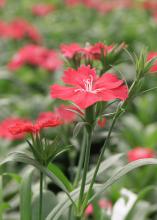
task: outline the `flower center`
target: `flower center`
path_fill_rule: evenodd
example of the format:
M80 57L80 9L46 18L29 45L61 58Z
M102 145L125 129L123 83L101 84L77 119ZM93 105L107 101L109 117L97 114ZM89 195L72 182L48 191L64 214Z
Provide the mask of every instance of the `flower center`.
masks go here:
M91 93L96 94L96 93L101 91L105 89L102 88L93 90L93 77L91 74L88 79L84 80L83 79L84 87L84 88L75 89L75 92L81 91L82 92L87 92Z
M83 80L86 93L87 92L92 92L93 80L93 76L92 75L88 76L91 77L85 80Z
M94 92L96 91L92 90L93 82L93 77L91 74L88 79L84 80L83 79L84 87L85 88L80 88L75 90L75 92L82 91L80 92L85 92L96 93Z

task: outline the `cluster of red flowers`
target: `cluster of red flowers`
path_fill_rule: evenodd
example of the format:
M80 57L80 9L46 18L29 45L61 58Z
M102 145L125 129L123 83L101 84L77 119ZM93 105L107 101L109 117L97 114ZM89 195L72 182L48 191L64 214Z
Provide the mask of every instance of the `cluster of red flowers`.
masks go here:
M61 51L64 56L68 59L71 59L78 55L81 55L88 59L100 59L103 50L104 56L108 55L106 54L110 52L111 52L114 47L113 45L109 45L109 46L102 43L97 43L93 45L88 45L85 47L84 48L79 45L80 44L74 43L70 43L72 44L62 44L61 47Z
M63 80L65 84L71 85L69 86L61 86L56 84L51 87L51 94L52 98L58 98L64 100L68 100L73 102L80 107L80 108L85 109L97 102L105 101L104 102L110 101L116 99L125 100L128 96L128 89L123 80L119 80L115 74L108 73L104 74L100 77L96 75L96 73L95 69L91 69L90 66L82 66L77 70L73 70L75 69L70 68L64 72Z
M68 124L73 122L77 120L77 112L83 115L83 113L78 110L75 106L69 105L62 105L64 104L60 105L57 109L56 107L54 112L42 112L39 116L38 118L40 119L44 119L49 118L52 116L52 118L55 114L56 116L56 117L60 118L60 119L63 123L64 124ZM103 117L98 120L98 126L102 128L104 128L106 124L106 120L107 121L105 117Z
M128 154L128 161L130 162L135 161L141 159L150 158L154 158L155 156L155 151L154 153L153 149L141 147L138 147L134 148L135 149L129 151Z
M80 4L82 4L86 6L88 8L95 9L100 12L102 13L106 13L114 10L118 8L127 8L131 7L133 3L132 0L105 0L107 1L101 0L65 0L65 3L69 6L76 6Z
M40 3L42 4L37 4L32 7L32 13L37 16L45 16L52 12L52 10L53 12L55 8L52 4L48 4Z
M51 50L41 46L30 44L31 45L27 45L20 49L13 57L9 63L9 65L8 65L10 70L16 70L20 68L24 65L26 64L34 66L40 67L48 71L54 71L60 68L62 64L62 62L59 57L57 52L51 49Z
M12 135L24 135L26 133L37 133L41 131L42 129L50 127L54 127L62 124L63 122L55 115L51 115L50 117L40 118L37 119L35 123L33 123L30 121L18 121L14 123L13 122L11 126L9 126L9 130Z
M18 18L9 23L3 22L5 21L0 21L0 37L7 39L11 39L20 40L24 38L25 37L27 37L36 42L42 41L41 40L41 36L36 28L31 24L27 22L27 21L20 18L20 19Z
M54 127L59 125L64 124L70 123L76 120L77 115L73 112L68 109L76 110L74 106L68 106L62 105L57 108L56 108L54 112L44 112L40 113L35 123L33 123L29 120L18 118L12 117L14 118L7 118L4 120L0 122L0 137L6 139L13 140L22 139L26 133L37 133L41 130L48 127Z

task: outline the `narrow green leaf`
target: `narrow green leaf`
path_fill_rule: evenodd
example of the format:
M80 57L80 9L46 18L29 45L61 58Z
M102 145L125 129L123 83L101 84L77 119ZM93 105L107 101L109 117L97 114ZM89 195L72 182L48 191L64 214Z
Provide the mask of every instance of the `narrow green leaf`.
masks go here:
M117 163L118 161L124 154L117 154L115 155L110 157L106 160L103 161L100 166L99 170L97 174L97 178L98 177L106 170ZM95 169L94 167L92 170L87 173L87 175L86 184L90 182L92 179Z
M68 197L65 197L59 204L58 202L58 206L57 204L54 209L50 212L48 216L45 220L55 220L59 219L62 214L66 211L67 211L67 210L72 203L71 202ZM75 201L79 198L80 188L80 187L76 189L70 193L70 195L73 200L74 201ZM86 193L89 188L89 183L85 188L85 191ZM100 184L96 184L99 186L100 186Z
M4 165L5 163L12 162L19 162L31 165L35 167L42 172L47 176L58 186L66 193L69 198L70 198L71 202L73 202L67 189L63 182L60 181L56 175L52 172L51 172L45 167L41 165L35 160L30 157L26 154L19 152L16 152L9 154L7 158L3 161L0 164L0 166Z
M58 168L55 164L49 163L48 167L49 171L53 172L53 174L54 174L59 178L57 179L61 179L59 180L64 183L64 184L68 190L68 191L72 191L73 188L71 183L70 182L64 174L59 168L59 166Z
M44 190L43 193L43 212L42 210L43 216L43 220L45 220L45 219L53 208L55 207L57 203L57 199L55 195L50 191ZM32 220L39 220L39 207L40 199L39 194L37 194L33 197L32 206Z
M101 194L104 193L105 190L117 181L122 177L133 170L139 167L146 165L157 165L157 159L140 159L140 160L132 162L124 166L118 171L110 178L103 184L95 184L93 188L97 191L94 195L89 201L90 202L96 197ZM61 201L52 211L48 216L46 219L47 220L58 220L63 213L68 209L71 204L71 202L67 197ZM80 188L79 186L78 188L71 192L70 195L71 196L73 201L74 201L78 200ZM89 188L89 183L87 186L86 184L85 193L86 193Z
M69 145L64 147L62 148L64 149L61 149L57 150L55 154L52 158L52 160L53 160L62 154L70 150L72 146L73 145Z
M62 189L65 190L65 187L52 172L50 173L45 167L41 165L36 161L30 157L23 153L19 152L15 152L10 154L9 154L7 158L3 161L0 163L0 167L1 166L6 163L9 162L19 162L31 165L35 167L40 170L51 179Z
M142 159L135 161L132 162L124 166L119 170L110 178L103 184L102 183L101 189L98 190L95 194L90 200L90 201L92 200L99 195L100 195L110 186L117 181L122 177L133 170L139 167L147 165L157 165L157 159L153 158L149 159Z
M31 202L32 198L32 190L31 192L32 178L33 171L32 169L26 177L25 175L25 177L22 181L20 191L20 220L31 220L32 218L32 214L31 216L32 210Z

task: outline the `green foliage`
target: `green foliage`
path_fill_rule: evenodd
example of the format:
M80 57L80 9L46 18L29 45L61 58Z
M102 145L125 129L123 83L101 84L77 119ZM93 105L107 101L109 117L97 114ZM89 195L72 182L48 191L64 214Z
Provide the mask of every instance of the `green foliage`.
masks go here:
M94 43L101 42L108 44L115 44L114 50L105 57L102 53L100 62L95 61L91 64L100 71L100 75L107 71L116 73L126 79L128 87L132 84L134 77L142 81L135 86L136 94L131 95L134 99L119 122L114 128L104 156L105 160L101 163L94 186L94 190L91 194L89 200L94 206L92 220L111 220L111 217L103 215L98 204L100 198L108 198L114 204L119 198L119 193L122 187L126 187L137 194L137 200L125 220L138 220L140 215L140 220L157 220L157 194L155 185L157 184L156 167L137 168L147 164L156 164L156 159L139 161L126 165L127 158L123 154L138 146L152 148L156 153L157 141L157 129L156 74L148 73L152 64L156 63L156 58L148 62L146 52L139 52L145 47L147 52L157 50L156 38L157 34L157 24L152 13L139 7L124 9L117 9L103 15L94 9L88 9L82 5L75 7L67 7L63 1L51 0L45 0L44 3L53 3L56 8L52 13L44 17L39 17L32 15L31 8L38 0L26 0L14 1L8 0L5 8L0 9L0 20L10 22L17 17L26 19L38 29L43 39L41 43L45 47L54 49L59 52L60 44L76 42L83 46ZM21 139L16 141L0 139L0 159L1 163L0 174L0 219L11 220L19 220L19 207L22 220L39 220L39 196L38 191L39 179L36 171L27 172L30 165L45 175L43 202L44 220L57 220L62 216L64 220L74 220L68 218L68 212L72 203L76 202L73 213L78 203L82 173L82 168L79 174L78 186L75 190L73 182L74 176L78 171L77 167L79 154L82 144L83 131L87 124L83 121L84 113L72 110L80 116L76 124L72 123L64 126L43 132L44 138L35 140L37 145L33 145L29 138L26 144L22 144ZM61 102L49 98L49 86L61 80L63 69L55 71L53 74L41 69L26 65L17 71L10 71L7 66L14 54L23 46L33 42L26 38L18 41L0 38L0 108L0 119L2 120L8 117L17 116L34 119L38 116L40 112L54 110ZM100 115L107 117L107 122L104 128L96 126L92 139L92 143L89 170L87 174L85 192L87 192L95 170L95 166L103 143L107 136L111 121L115 114L116 101L107 105L97 104L97 120ZM30 155L27 151L29 146L34 155ZM64 62L65 70L70 63ZM139 54L137 57L130 54ZM139 169L130 173L135 168ZM70 145L74 146L71 151ZM5 156L11 152L8 157Z

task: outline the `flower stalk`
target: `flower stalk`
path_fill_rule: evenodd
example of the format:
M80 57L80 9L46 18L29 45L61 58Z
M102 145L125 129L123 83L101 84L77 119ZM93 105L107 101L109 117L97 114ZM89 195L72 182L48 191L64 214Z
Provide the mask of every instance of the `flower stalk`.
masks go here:
M84 192L86 183L86 179L89 166L90 155L92 140L92 135L95 122L95 105L92 106L86 109L85 116L85 120L87 123L87 124L84 131L85 139L85 148L84 155L81 155L83 160L84 157L84 167L82 177L82 179L80 191L78 205L78 216L80 216L81 211L82 203L84 200Z
M91 181L91 183L89 189L83 202L81 212L81 216L83 216L84 211L87 205L89 197L93 187L98 171L104 155L104 153L108 145L112 131L115 124L117 120L122 112L120 106L117 110L117 111L113 119L112 124L108 133L108 135L105 141L103 146L99 157L97 163L93 177Z
M86 147L86 135L84 130L83 135L83 139L81 147L80 158L79 159L78 168L74 182L74 187L75 189L78 185L78 181L79 182L82 170L84 159Z
M91 144L91 140L92 132L87 132L86 130L86 147L85 154L84 159L85 157L84 167L82 177L81 187L80 192L78 206L78 212L80 212L81 205L83 201L84 193L86 182L86 178L88 170L89 164L90 154Z
M40 172L40 191L39 206L39 220L43 220L43 174L44 173Z

